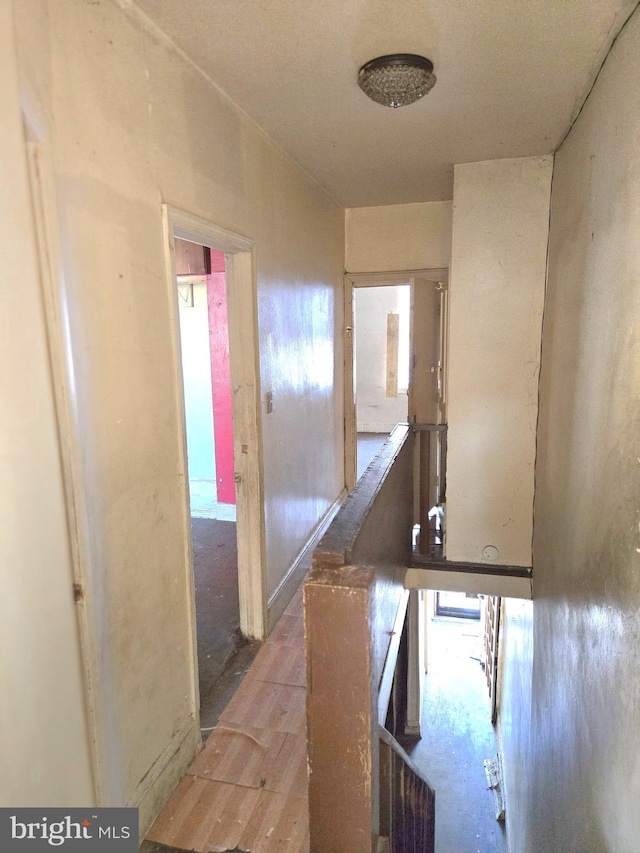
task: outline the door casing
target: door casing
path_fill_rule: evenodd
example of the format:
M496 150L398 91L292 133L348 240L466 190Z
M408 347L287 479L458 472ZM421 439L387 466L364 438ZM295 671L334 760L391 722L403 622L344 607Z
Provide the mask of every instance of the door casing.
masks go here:
M163 216L174 342L176 392L181 403L182 427L180 439L181 479L184 484L183 508L186 515L185 560L191 592L190 618L193 638L194 672L194 692L197 696L197 676L195 602L192 545L190 533L186 432L181 372L179 329L173 243L175 236L225 253L231 382L235 392L233 396L234 467L237 492L238 575L241 631L246 637L262 639L266 636L267 614L263 467L257 310L257 290L254 260L253 241L186 212L163 204Z
M406 284L411 284L417 279L436 284L440 283L446 285L450 272L445 268L423 270L413 270L372 273L349 273L345 274L344 289L344 423L345 450L344 454L345 484L348 492L354 488L357 477L357 436L356 413L356 394L353 365L356 330L355 326L353 304L354 300L353 291L355 287L369 287ZM440 337L441 352L443 357L446 338L446 331L441 324Z

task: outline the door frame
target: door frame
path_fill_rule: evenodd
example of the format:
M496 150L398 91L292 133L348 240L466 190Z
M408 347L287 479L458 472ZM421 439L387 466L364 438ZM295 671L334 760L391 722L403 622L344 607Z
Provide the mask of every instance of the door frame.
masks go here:
M344 328L343 332L344 348L344 472L346 489L350 492L355 486L357 479L357 433L356 410L356 392L353 367L354 363L356 324L353 307L354 299L353 288L406 284L410 284L415 277L436 283L448 283L449 273L448 268L432 268L432 269L380 272L346 273L344 281Z
M262 639L266 636L267 619L265 526L257 303L257 287L253 240L164 203L162 207L175 369L173 377L181 410L182 428L180 432L180 478L183 484L183 508L185 515L185 561L190 589L190 618L193 640L194 672L194 691L197 698L197 647L194 580L189 495L186 427L176 280L174 238L180 238L223 252L225 261L231 378L233 392L233 435L237 517L238 577L241 632L249 638Z

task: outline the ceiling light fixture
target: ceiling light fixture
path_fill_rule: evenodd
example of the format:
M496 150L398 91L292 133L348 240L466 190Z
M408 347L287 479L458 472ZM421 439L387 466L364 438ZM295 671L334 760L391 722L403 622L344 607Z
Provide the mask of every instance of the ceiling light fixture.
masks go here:
M372 59L360 68L358 76L358 84L368 97L378 103L395 108L415 102L428 93L436 83L432 62L427 58L413 54L391 54Z

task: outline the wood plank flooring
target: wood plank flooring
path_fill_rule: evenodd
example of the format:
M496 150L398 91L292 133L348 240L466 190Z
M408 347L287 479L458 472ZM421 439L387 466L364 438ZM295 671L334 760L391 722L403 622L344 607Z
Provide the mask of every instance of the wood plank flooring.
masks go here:
M305 701L306 687L302 593L299 589L269 638L260 650L247 675L199 754L147 835L147 840L179 849L207 853L224 853L236 850L254 853L308 853L309 847Z

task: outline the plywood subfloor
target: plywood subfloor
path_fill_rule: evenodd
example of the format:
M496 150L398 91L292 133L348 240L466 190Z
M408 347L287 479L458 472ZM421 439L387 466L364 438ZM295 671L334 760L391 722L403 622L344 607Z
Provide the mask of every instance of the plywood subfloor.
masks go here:
M294 597L270 637L262 647L240 687L221 716L205 745L147 835L147 840L179 849L207 853L223 853L236 850L256 853L309 853L305 704L305 666L302 594L301 589Z

